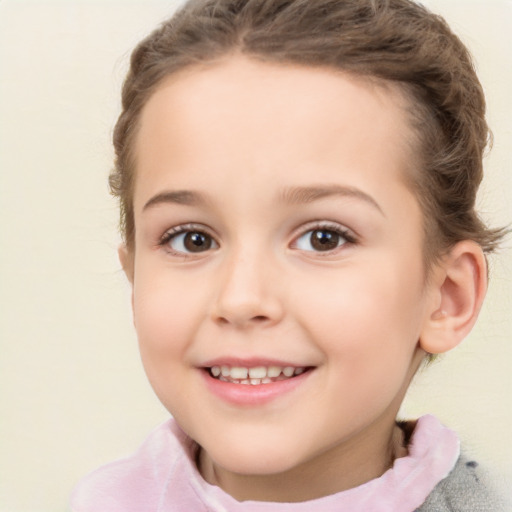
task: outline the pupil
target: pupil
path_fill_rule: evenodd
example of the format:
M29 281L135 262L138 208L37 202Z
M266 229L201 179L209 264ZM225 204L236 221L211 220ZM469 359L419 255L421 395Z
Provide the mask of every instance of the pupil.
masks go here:
M207 235L200 233L188 233L185 237L184 244L187 250L191 252L198 252L202 251L207 250L211 247L211 239Z
M326 230L315 230L312 234L312 246L316 249L320 251L325 251L333 249L337 247L339 243L339 234Z

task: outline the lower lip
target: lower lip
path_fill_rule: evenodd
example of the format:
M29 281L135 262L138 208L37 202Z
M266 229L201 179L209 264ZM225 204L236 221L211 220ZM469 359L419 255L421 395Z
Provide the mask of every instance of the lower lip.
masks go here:
M259 406L270 402L292 391L305 382L314 370L311 369L297 376L283 380L269 383L256 385L246 384L236 384L222 381L216 378L212 377L208 371L201 370L207 386L212 393L224 401L237 406Z

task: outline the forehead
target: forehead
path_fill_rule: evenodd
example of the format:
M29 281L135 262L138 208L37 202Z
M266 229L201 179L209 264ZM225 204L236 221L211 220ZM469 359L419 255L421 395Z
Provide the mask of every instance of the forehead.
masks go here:
M310 179L313 169L318 180L322 180L323 168L329 168L338 158L340 170L351 171L351 179L357 181L358 171L371 167L380 187L386 180L400 179L411 162L411 128L407 120L408 103L398 87L328 69L264 63L240 57L234 57L206 66L189 68L170 76L162 82L143 109L136 144L136 195L148 196L147 187L164 186L167 180L193 179L196 174L204 184L215 183L214 176L229 169L235 170L238 178L259 175L276 184L282 178L293 178L298 182ZM369 178L360 171L360 180Z

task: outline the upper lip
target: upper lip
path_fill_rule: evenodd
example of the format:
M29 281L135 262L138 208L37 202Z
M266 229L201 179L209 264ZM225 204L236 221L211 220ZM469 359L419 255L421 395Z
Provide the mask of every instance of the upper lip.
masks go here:
M308 364L304 364L269 358L263 358L259 357L249 358L225 357L218 357L207 361L198 366L205 368L210 368L216 366L222 366L239 367L250 368L262 366L265 367L273 366L280 367L286 367L303 368L313 366Z

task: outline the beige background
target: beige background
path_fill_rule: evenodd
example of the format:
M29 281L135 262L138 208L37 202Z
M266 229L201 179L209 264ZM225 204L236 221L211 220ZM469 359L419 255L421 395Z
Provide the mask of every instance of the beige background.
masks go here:
M150 429L168 416L151 392L140 365L129 311L129 290L117 263L116 203L108 195L106 179L111 163L110 135L118 109L119 89L132 45L169 14L176 3L152 0L54 1L1 0L0 5L0 512L51 512L67 510L67 497L74 483L89 470L135 449ZM472 455L493 466L501 485L512 487L512 371L512 242L508 238L505 250L492 260L492 283L479 325L463 345L429 370L415 384L403 412L409 417L432 411L458 432ZM486 218L496 225L512 222L512 94L512 0L431 0L428 4L445 16L474 52L488 97L490 122L495 131L495 147L487 161L487 177L479 201Z

